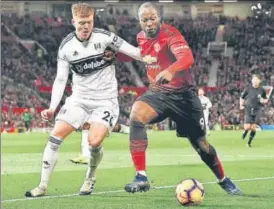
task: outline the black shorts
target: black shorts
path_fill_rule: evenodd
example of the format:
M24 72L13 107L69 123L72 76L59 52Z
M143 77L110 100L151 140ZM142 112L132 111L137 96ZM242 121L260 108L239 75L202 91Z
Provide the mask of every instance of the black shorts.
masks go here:
M258 124L260 123L261 111L260 109L248 108L245 110L244 123L247 124Z
M205 122L202 105L195 91L193 90L188 90L190 91L166 93L157 91L147 91L136 100L138 101L142 101L146 103L152 107L158 114L157 118L149 123L153 123L160 122L169 116L176 124L177 137L185 137L193 139L194 138L196 139L205 136Z

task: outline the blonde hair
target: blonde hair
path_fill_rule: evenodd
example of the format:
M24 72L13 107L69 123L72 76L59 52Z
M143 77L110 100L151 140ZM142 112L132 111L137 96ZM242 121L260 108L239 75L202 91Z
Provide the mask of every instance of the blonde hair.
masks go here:
M85 3L75 3L77 4L73 4L71 8L72 9L72 13L73 17L88 17L92 15L94 15L95 12L93 8L89 5Z

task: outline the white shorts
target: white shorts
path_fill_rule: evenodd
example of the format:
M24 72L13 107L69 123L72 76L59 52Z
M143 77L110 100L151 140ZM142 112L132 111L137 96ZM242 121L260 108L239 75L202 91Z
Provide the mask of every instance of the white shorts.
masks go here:
M65 104L63 105L55 119L56 121L60 120L66 122L72 126L76 129L80 128L85 122L91 123L92 122L98 122L102 123L108 127L109 131L111 131L118 120L119 114L119 106L117 98L108 99L104 100L94 100L90 99L78 98L70 96L66 100Z

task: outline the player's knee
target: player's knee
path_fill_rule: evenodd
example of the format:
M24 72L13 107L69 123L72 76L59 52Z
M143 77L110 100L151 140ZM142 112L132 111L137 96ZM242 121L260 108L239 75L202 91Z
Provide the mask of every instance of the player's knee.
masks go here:
M147 124L153 120L157 115L156 111L154 109L144 102L138 101L133 105L130 116L130 121L138 121L144 124Z
M130 140L139 140L143 139L146 140L147 138L147 136L145 128L145 124L139 121L131 121L130 124Z
M251 131L256 131L256 126L257 125L253 124L251 126Z
M102 143L105 137L105 134L97 133L92 133L94 134L90 134L88 138L88 143L90 147L99 147Z
M64 139L73 131L75 130L75 128L68 124L64 122L57 122L51 133L52 136L56 136L57 138Z
M247 130L251 129L251 125L249 124L244 124L244 129Z

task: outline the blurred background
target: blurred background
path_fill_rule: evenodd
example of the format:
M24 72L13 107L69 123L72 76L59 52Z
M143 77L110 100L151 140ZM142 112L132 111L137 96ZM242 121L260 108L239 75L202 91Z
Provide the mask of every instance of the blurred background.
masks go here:
M240 93L246 85L250 83L252 70L259 70L264 75L263 86L274 86L274 4L270 2L257 1L247 2L233 0L223 1L172 1L166 0L157 2L161 5L161 11L164 21L179 29L191 47L195 58L195 63L192 68L193 75L198 87L203 87L213 104L213 108L210 111L210 126L212 130L229 129L240 129L243 121L243 114L239 109L239 99ZM39 114L43 109L48 107L50 102L51 89L56 73L56 60L58 47L64 37L73 30L71 22L71 5L73 1L59 1L41 2L27 1L23 2L1 1L1 12L1 108L1 133L24 132L24 114L30 114L32 131L46 130L52 128L52 123L42 121ZM137 11L141 1L110 1L89 2L96 10L95 25L118 34L127 41L136 46L136 35L140 30L139 24L137 20ZM128 124L131 106L136 98L144 92L148 84L146 73L143 65L139 62L126 63L116 62L116 72L119 85L120 116L119 123ZM272 93L269 103L264 107L260 125L262 129L274 129L274 98ZM174 128L172 123L167 120L150 128L158 130L166 130ZM70 84L69 82L63 100L70 94Z

